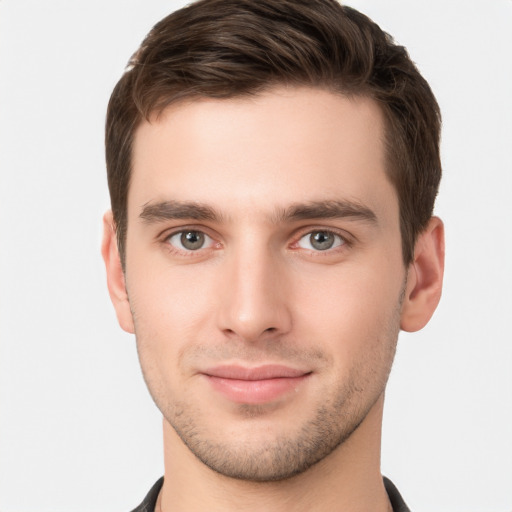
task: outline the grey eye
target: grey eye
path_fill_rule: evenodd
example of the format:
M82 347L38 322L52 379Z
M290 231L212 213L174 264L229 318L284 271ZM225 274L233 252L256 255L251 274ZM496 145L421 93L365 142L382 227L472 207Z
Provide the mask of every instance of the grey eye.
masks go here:
M191 231L184 231L178 232L169 237L169 243L180 250L190 251L194 251L208 247L209 247L213 244L213 240L206 234L200 231L189 230Z
M298 243L299 247L306 249L318 251L324 251L343 245L345 242L341 236L329 231L318 230L307 234L300 239Z

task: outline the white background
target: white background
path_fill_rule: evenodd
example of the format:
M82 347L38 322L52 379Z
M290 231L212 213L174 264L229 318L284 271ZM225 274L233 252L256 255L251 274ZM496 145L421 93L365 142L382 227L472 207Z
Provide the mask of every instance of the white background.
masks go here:
M103 150L103 126L107 99L128 58L154 23L184 2L156 0L0 0L0 508L1 512L128 511L138 503L163 471L160 417L145 388L136 359L134 340L118 328L108 297L99 253L101 214L108 206ZM401 336L396 363L388 390L383 443L383 472L394 480L414 512L511 512L512 502L512 1L411 0L358 0L352 2L404 44L435 91L443 110L444 126L442 150L445 173L436 211L446 222L447 248L445 291L438 312L422 333Z

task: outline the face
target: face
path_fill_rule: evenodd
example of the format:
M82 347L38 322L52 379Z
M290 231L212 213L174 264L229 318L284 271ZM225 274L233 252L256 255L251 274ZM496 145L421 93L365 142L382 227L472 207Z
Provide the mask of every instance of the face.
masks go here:
M161 117L139 126L133 150L133 173L129 193L125 276L130 310L119 314L133 322L142 369L151 394L169 424L198 459L216 471L232 477L261 481L281 479L300 473L339 448L365 418L383 394L395 350L406 274L402 259L397 195L386 176L383 143L383 119L377 106L370 99L345 97L321 90L277 88L248 99L200 100L169 107Z

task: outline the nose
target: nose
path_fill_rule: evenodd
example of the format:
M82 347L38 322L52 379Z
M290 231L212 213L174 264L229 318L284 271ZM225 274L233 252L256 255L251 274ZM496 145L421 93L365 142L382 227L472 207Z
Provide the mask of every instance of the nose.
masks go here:
M270 248L262 247L257 247L255 243L248 243L245 248L241 247L233 251L226 257L223 270L220 275L219 306L218 326L226 336L239 339L246 342L254 342L284 335L291 330L292 320L288 302L291 298L286 284L285 265L281 258L274 254Z

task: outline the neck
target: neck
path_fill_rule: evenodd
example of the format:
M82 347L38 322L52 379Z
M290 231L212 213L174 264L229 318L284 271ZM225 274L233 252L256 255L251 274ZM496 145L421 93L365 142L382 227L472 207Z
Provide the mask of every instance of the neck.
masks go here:
M164 419L164 440L165 474L164 485L159 498L161 512L177 510L185 512L203 512L206 504L210 512L248 511L289 512L319 512L339 510L350 510L354 512L387 512L391 510L380 472L380 450L383 397L382 395L361 424L346 441L321 461L297 476L277 482L256 482L233 479L213 471L197 459L183 443L169 424Z

